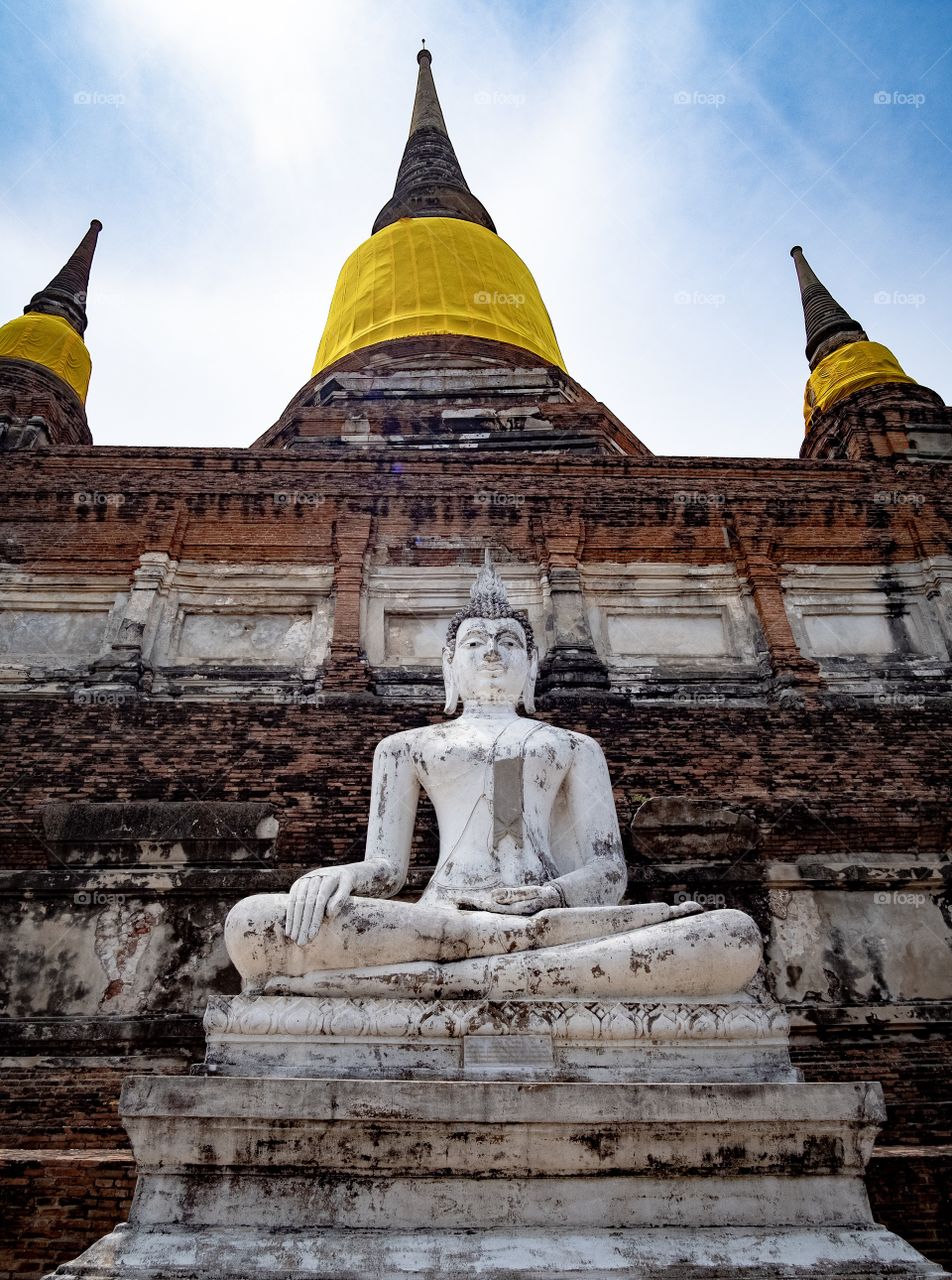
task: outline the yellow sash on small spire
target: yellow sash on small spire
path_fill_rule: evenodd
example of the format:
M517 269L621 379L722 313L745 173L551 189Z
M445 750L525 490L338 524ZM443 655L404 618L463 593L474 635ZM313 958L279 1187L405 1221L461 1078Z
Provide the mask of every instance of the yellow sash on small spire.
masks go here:
M46 367L70 387L85 404L91 372L91 361L88 350L82 338L64 318L39 312L29 312L0 327L0 359L22 359Z
M814 413L824 411L853 392L865 387L891 383L916 383L902 369L893 353L883 345L868 341L856 341L838 348L822 359L810 375L806 385L804 401L804 415L807 432Z

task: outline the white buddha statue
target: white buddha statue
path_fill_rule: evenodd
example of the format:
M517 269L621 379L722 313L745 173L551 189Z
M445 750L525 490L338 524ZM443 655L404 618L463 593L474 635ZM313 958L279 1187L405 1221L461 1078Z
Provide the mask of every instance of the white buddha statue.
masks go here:
M309 870L284 894L260 894L238 902L225 921L228 953L242 976L246 993L482 998L488 996L577 997L710 997L736 994L754 977L762 956L761 936L753 920L735 909L706 912L696 903L619 905L626 889L626 871L610 779L602 750L590 737L518 714L519 700L531 714L538 658L528 617L512 609L488 557L471 591L470 605L451 620L443 653L447 715L463 700L463 713L447 723L400 732L381 741L374 754L369 825L363 862ZM433 802L440 827L437 868L418 902L393 901L406 882L418 798L421 787Z

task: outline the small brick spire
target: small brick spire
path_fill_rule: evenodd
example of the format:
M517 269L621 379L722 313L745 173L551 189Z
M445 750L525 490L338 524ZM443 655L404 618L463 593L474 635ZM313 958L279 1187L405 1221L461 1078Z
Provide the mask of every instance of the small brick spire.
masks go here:
M832 339L841 338L843 342L865 340L867 335L859 324L836 302L822 283L818 279L806 259L800 246L794 246L790 252L796 268L804 314L807 343L805 353L812 369L815 365L817 356L821 348L825 348L823 355L835 347L828 346Z
M466 182L448 134L431 71L432 55L425 44L416 54L419 68L409 135L401 161L393 195L378 215L373 227L375 233L404 217L452 217L474 222L495 233L495 225L483 205L471 192Z
M87 329L86 298L92 261L102 223L94 219L77 247L65 265L46 287L38 292L24 309L24 313L37 312L64 318L81 337Z

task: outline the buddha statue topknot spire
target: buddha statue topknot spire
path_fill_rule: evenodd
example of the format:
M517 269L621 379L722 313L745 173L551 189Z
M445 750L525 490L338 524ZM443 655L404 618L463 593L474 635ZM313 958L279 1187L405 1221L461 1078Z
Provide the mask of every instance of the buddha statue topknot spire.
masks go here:
M485 552L484 564L470 589L471 607L471 615L487 618L507 617L510 607L506 589L493 564L488 547Z
M455 614L448 626L446 648L451 658L455 648L456 638L460 626L466 619L477 618L488 620L512 617L520 623L525 633L529 653L534 655L536 648L533 631L528 616L524 611L513 609L510 604L505 584L493 564L490 549L486 548L484 555L484 562L471 587L469 604Z

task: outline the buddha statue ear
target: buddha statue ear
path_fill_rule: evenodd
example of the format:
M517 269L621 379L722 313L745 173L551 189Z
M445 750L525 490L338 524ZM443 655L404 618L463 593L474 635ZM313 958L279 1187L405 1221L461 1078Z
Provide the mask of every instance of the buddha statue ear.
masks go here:
M535 711L534 695L539 663L537 650L534 649L531 655L526 678L522 693L522 700L525 711L531 716Z
M448 715L452 714L457 710L459 696L452 668L452 659L448 650L444 647L442 654L442 668L445 692L445 698L444 713Z

